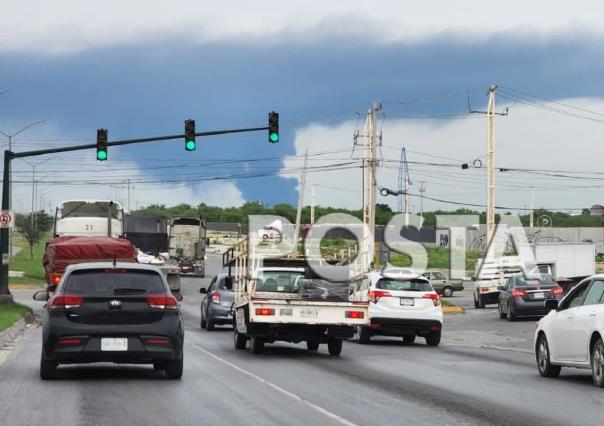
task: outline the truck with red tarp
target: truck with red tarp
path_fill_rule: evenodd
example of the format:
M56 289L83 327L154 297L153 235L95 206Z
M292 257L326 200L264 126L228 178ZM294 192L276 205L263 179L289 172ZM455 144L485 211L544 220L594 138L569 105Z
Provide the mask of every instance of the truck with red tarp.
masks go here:
M88 262L110 261L123 262L136 262L136 249L133 243L129 240L117 237L109 237L95 236L91 237L81 236L62 236L54 239L48 243L43 259L47 285L50 289L54 288L60 281L61 276L68 265L73 264Z

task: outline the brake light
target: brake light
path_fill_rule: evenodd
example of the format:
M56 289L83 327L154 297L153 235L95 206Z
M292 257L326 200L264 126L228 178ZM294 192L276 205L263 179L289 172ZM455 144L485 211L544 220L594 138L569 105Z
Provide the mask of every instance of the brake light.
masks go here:
M362 311L346 311L345 314L346 318L357 319L363 319L364 317L364 312Z
M54 295L49 304L50 309L57 309L55 310L66 309L77 308L85 301L84 297L80 295L64 294Z
M58 340L57 343L61 345L80 345L81 343L81 339L79 338L62 338Z
M481 293L487 293L489 292L489 288L487 287L481 287L480 290Z
M174 310L178 309L178 302L173 295L159 294L151 294L153 295L148 295L146 299L149 307L156 309Z
M526 290L522 289L513 289L512 293L512 297L526 297L528 294Z
M549 290L552 295L559 295L563 294L563 290L562 287L555 287Z
M368 292L368 296L369 300L375 303L382 297L391 297L391 293L389 291L381 290L371 290Z
M441 303L440 299L440 295L439 295L435 293L427 293L422 296L422 298L426 299L430 299L433 301L434 305L435 306L439 306Z
M216 304L220 304L220 293L217 291L215 291L211 293L211 298L212 302Z
M275 314L275 310L271 308L256 308L255 313L260 316L271 316Z
M48 283L49 285L53 285L55 286L59 284L61 278L61 274L59 273L52 273L48 274Z

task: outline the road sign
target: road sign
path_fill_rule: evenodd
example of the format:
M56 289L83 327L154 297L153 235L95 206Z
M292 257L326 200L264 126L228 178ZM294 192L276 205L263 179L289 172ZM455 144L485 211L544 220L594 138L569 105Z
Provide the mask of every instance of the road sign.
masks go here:
M14 215L14 211L10 210L2 210L0 213L0 228L14 228L15 224Z

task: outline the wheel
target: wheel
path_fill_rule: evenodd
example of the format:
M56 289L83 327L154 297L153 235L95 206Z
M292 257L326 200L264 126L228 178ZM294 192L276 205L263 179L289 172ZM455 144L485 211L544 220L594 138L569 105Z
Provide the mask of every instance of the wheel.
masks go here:
M404 335L403 338L403 342L406 344L412 344L415 342L416 336L414 335Z
M43 380L50 380L55 378L56 369L58 365L58 363L54 361L48 360L44 355L43 350L41 354L40 369L40 378Z
M250 340L250 348L252 353L257 354L262 354L264 351L264 346L265 342L263 338L259 337L251 337Z
M591 364L592 376L594 385L600 388L604 387L604 343L600 337L595 344L592 350L591 357Z
M552 365L550 361L550 353L548 344L547 339L545 335L541 335L538 340L537 346L536 357L539 374L543 377L558 377L562 368L559 366Z
M517 319L517 315L513 313L509 304L508 302L507 308L507 312L508 320L512 322L516 320Z
M476 298L476 296L474 293L474 307L477 309L479 309L479 304Z
M181 379L183 371L183 365L184 357L179 358L181 359L167 361L165 366L166 370L166 378L172 380L177 380Z
M328 340L328 351L330 355L334 356L338 356L341 354L343 343L342 339L332 338Z
M483 297L483 295L479 295L478 302L478 308L480 309L484 309L486 305L486 297Z
M453 294L453 289L450 287L444 287L442 290L442 296L445 297L451 297Z
M358 343L362 344L366 344L369 343L371 336L370 329L369 331L368 327L362 326L357 326Z
M234 345L235 349L240 350L246 349L246 345L247 339L245 335L238 332L237 328L235 323L234 328Z
M202 311L201 309L201 315L200 326L203 330L206 326L206 322L203 309Z
M205 325L206 331L211 332L209 331L214 331L215 329L214 323L210 318L206 318L206 323Z
M427 345L430 346L435 346L439 345L441 338L441 331L436 331L438 332L432 332L425 337Z
M502 309L501 303L498 304L499 317L500 319L504 319L507 318L507 313L504 313Z
M306 341L307 349L310 351L317 351L320 343L318 339L311 339L313 340L308 340Z

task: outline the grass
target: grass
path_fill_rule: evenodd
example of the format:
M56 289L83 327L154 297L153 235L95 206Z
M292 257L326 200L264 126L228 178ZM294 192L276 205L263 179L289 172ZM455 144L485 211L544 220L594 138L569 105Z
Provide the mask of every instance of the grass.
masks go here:
M42 259L45 249L46 238L43 238L40 243L34 246L33 251L33 259L30 258L30 250L27 242L22 235L15 233L13 236L13 245L21 247L21 251L15 256L11 258L10 269L14 271L20 271L24 272L24 277L9 277L9 284L14 285L32 284L43 285L45 273L42 263Z
M450 266L450 252L448 248L438 247L425 247L428 254L428 268L435 269L443 269L448 270ZM466 269L471 276L474 272L474 267L476 259L483 258L483 253L476 251L466 251ZM411 258L404 254L392 252L391 255L390 263L396 266L403 267L407 267L411 266Z
M6 329L22 318L27 312L31 312L31 309L29 307L16 303L10 304L0 304L0 332Z

